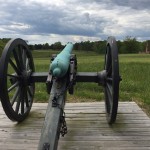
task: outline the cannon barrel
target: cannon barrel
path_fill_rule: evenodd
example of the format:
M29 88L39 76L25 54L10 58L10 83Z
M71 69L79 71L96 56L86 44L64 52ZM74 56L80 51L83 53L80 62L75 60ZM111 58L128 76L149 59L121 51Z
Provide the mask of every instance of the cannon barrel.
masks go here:
M52 76L60 78L61 77L65 76L65 75L67 72L69 67L70 61L70 56L73 48L73 44L72 43L68 43L65 47L57 56L52 62L50 65L50 72L52 75Z

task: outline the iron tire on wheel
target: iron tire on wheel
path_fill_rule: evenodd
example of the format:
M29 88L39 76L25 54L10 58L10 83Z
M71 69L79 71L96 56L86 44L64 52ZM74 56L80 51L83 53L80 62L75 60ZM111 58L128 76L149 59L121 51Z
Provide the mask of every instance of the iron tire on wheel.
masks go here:
M118 54L118 50L115 38L113 37L109 37L107 41L107 46L105 56L105 63L104 68L106 71L106 78L104 87L105 99L105 105L107 120L109 124L113 124L114 123L116 119L118 106L119 88L120 77L119 74L119 69Z
M24 120L27 116L29 113L32 106L35 88L35 84L30 81L30 77L32 73L33 71L34 73L34 65L32 56L30 51L25 41L21 39L11 39L6 45L2 54L0 62L0 85L1 89L0 92L0 96L3 108L5 112L9 119L20 122Z

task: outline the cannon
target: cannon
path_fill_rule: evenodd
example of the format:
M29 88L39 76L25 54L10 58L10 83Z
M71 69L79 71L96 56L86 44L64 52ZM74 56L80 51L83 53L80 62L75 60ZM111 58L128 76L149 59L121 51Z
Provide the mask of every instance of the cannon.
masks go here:
M52 76L57 77L59 78L64 76L64 74L65 76L67 72L69 67L70 57L73 47L73 44L69 43L68 43L64 49L63 49L61 53L60 52L51 64L50 67L50 74L51 72Z
M64 49L57 55L56 54L52 55L50 66L47 72L36 72L31 52L27 44L24 40L20 39L13 39L8 42L5 47L3 51L2 55L0 59L0 97L3 108L8 118L13 121L22 122L28 115L31 109L34 97L35 87L35 82L41 82L46 83L47 93L50 94L48 105L39 143L38 150L56 150L58 144L60 133L63 137L67 132L67 127L65 119L65 114L64 109L66 100L67 90L70 94L74 94L74 87L77 82L93 82L99 85L103 86L104 90L105 100L106 116L108 124L113 124L116 119L118 106L119 88L119 84L121 80L119 73L119 69L118 50L115 38L113 37L108 37L106 47L104 69L99 72L77 72L77 59L75 54L72 54L73 47L73 43L68 43Z

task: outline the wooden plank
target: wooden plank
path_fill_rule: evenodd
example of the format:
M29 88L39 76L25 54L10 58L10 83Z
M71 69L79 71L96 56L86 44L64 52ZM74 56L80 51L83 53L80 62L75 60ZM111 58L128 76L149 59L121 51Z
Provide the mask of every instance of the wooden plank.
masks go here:
M150 150L150 118L144 113L143 113L142 109L138 107L136 103L132 102L119 102L119 110L116 123L110 127L106 121L104 102L95 102L93 103L67 103L65 108L67 125L68 127L68 134L64 138L60 137L59 145L57 150L97 150L101 149L106 150ZM42 103L34 103L31 112L29 116L25 121L20 124L15 123L10 121L5 115L1 107L0 108L0 149L5 150L36 150L38 146L41 131L43 124L44 119L46 110L48 104Z
M82 147L86 146L87 148L89 150L91 149L87 147L91 147L92 146L96 149L94 150L104 149L102 148L106 149L105 148L109 149L116 148L124 148L128 147L132 150L134 146L135 147L138 147L142 149L143 148L150 148L150 146L149 141L128 141L130 140L126 141L116 141L118 140L112 141L106 141L108 140L104 141L98 140L94 141L90 142L92 141L83 140L85 141L80 140L82 141L63 141L59 143L59 149L62 150L60 149L65 149L70 150L73 146L75 150L76 149L82 150L79 148Z
M91 108L91 107L84 109L78 109L80 108L72 109L65 109L65 112L68 113L90 113L95 114L93 113L97 114L98 112L98 114L103 113L105 114L105 109L103 105L103 108ZM133 113L137 113L135 114L139 113L142 113L142 110L140 109L136 109L128 108L120 109L119 107L118 112L119 113L127 113L125 114ZM34 109L34 111L40 111L41 113L45 113L45 109Z

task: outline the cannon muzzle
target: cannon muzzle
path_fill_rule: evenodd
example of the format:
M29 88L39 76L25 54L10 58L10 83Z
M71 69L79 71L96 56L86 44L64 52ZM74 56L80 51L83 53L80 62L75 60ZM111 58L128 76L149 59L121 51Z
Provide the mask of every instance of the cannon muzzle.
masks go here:
M67 73L70 63L70 56L73 48L73 44L72 43L68 43L65 48L61 51L53 61L50 66L50 72L52 75L52 76L60 78L61 77L65 76L66 72Z

